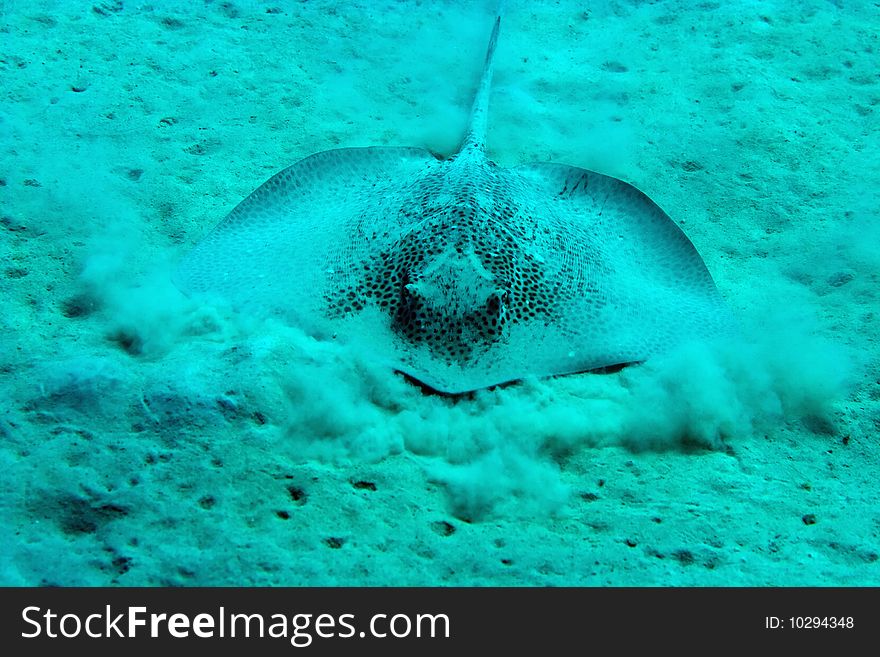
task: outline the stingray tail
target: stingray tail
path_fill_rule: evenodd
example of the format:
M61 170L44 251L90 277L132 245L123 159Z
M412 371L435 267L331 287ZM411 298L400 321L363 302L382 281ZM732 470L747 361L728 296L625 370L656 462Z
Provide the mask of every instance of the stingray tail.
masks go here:
M479 86L474 99L467 129L460 151L471 150L485 151L489 96L493 71L493 61L499 33L501 18L501 14L499 9L488 45L484 66Z

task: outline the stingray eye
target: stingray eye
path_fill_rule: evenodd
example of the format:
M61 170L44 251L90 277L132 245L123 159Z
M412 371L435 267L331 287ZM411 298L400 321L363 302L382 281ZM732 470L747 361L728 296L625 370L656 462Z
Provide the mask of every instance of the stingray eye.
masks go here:
M488 298L486 302L486 309L492 314L498 314L503 311L504 305L503 298L497 293L492 293Z
M491 294L487 302L487 306L491 307L491 308L500 312L505 312L510 302L510 290L497 290Z
M419 311L425 304L423 295L419 289L417 284L411 283L403 286L400 290L398 308L398 312L407 315L413 315Z

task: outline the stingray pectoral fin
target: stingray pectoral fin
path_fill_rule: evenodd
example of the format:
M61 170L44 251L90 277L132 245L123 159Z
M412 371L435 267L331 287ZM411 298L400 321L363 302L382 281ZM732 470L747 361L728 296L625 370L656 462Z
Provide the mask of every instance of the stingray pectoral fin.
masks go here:
M383 235L367 234L361 218L366 214L372 218L388 196L438 162L428 151L415 148L370 147L330 150L309 156L274 175L240 203L183 258L174 281L187 294L219 297L241 308L284 313L310 327L320 315L326 289L343 269L356 266L363 254L352 252L371 243L381 243ZM328 255L347 243L351 243L347 259L335 262Z
M559 164L537 163L515 167L510 172L520 178L524 198L534 199L533 207L525 209L537 218L539 249L549 254L545 273L558 287L557 305L564 310L556 324L577 356L559 361L593 368L646 359L688 340L712 339L731 330L731 317L697 249L666 213L644 193L624 181L584 169Z

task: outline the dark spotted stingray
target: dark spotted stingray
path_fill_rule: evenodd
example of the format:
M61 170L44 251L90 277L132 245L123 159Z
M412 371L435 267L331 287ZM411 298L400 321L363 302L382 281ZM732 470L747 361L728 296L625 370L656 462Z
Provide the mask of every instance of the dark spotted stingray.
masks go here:
M423 149L382 147L340 149L317 153L279 172L248 196L182 260L176 281L186 293L219 296L246 310L278 315L319 338L343 342L442 393L460 393L528 377L567 374L642 361L689 340L710 338L728 329L728 314L705 265L690 241L658 205L630 184L602 174L562 164L532 163L504 169L487 159L484 146L493 57L501 20L496 19L466 135L457 154L442 160Z

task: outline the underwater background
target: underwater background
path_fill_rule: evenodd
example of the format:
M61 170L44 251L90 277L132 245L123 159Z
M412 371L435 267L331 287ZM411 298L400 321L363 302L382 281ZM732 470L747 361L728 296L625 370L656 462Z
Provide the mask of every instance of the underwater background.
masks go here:
M292 326L188 299L170 281L177 260L236 204L275 172L313 152L348 146L418 146L452 154L461 139L494 17L492 2L343 1L0 1L2 92L0 115L0 295L0 585L880 585L880 285L880 125L880 10L874 2L509 1L499 39L489 117L488 153L501 166L549 160L600 171L633 183L663 207L693 241L742 326L742 337L720 345L692 346L619 372L534 380L457 399L431 395L338 344L316 341Z

